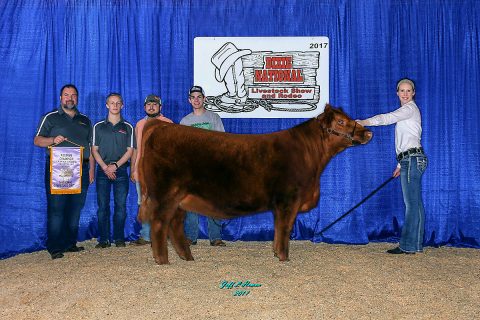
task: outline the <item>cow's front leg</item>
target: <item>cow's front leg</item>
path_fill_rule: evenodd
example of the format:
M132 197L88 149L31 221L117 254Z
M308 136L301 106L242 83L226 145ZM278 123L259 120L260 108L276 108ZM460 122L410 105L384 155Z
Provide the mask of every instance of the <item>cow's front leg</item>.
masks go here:
M151 234L152 248L153 256L157 264L169 264L168 257L168 247L167 238L168 224L160 219L155 219L151 221Z
M276 209L274 212L275 227L274 244L274 252L276 257L278 257L279 261L289 261L289 243L291 231L297 215L297 210L282 210Z
M274 252L274 256L277 257L281 261L288 261L288 247L289 235L288 228L286 224L286 220L282 217L277 217L276 215L275 219L274 234L274 246L273 248Z

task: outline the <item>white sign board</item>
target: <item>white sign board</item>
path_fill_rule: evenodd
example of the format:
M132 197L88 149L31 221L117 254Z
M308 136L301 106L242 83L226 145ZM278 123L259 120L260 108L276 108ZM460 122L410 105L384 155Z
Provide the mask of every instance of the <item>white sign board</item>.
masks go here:
M329 100L329 39L325 37L196 37L194 41L194 84L203 87L207 97L206 108L217 113L223 118L311 118L323 112L324 106Z

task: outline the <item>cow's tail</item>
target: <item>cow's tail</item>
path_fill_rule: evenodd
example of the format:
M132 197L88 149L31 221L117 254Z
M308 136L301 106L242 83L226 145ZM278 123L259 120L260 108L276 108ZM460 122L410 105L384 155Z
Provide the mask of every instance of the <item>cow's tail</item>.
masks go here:
M149 210L151 204L151 200L148 194L148 188L145 180L144 167L144 158L146 143L156 128L156 124L162 123L160 120L151 120L146 123L143 129L142 135L141 148L141 154L139 155L138 170L138 179L140 184L141 194L141 202L138 214L138 220L144 222L149 222L151 218L151 210Z
M150 213L149 215L150 210L148 210L150 200L148 194L148 189L146 184L144 181L143 177L143 173L141 169L141 165L139 162L139 168L138 177L140 185L141 195L141 201L138 214L138 220L142 222L149 222L150 220Z
M150 213L149 215L150 210L148 210L149 206L150 199L144 196L143 191L142 192L142 200L140 205L137 219L141 222L150 222Z

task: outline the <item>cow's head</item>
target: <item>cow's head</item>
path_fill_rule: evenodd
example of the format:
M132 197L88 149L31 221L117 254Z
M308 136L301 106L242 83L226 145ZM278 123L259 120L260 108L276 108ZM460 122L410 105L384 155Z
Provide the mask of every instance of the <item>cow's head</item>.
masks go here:
M346 114L345 114L341 108L336 109L327 104L323 113L316 118L320 120L323 131L324 129L329 134L337 136L345 141L346 145L349 146L368 143L371 139L373 135L371 131L365 128L353 120Z

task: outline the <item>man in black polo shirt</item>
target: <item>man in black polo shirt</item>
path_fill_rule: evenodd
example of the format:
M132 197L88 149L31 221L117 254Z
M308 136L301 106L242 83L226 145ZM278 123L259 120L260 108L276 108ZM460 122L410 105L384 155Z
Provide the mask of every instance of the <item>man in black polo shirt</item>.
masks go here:
M133 127L129 122L125 121L121 115L121 111L123 107L123 100L120 94L116 93L112 93L107 96L106 102L106 106L108 110L108 115L106 119L96 123L93 128L92 151L94 158L98 164L96 184L98 209L97 214L98 218L99 236L99 242L95 248L105 248L110 246L110 193L113 184L114 205L113 226L113 239L117 247L125 247L124 230L126 215L126 201L129 188L129 179L127 171L127 167L135 146L135 140Z
M41 120L33 144L40 147L46 147L53 145L72 147L72 143L83 146L82 188L80 194L51 194L50 187L50 165L49 152L47 147L47 156L45 171L45 182L47 198L47 249L53 259L62 258L64 252L77 252L85 249L77 246L77 241L80 212L84 206L89 184L94 181L94 159L92 155L90 146L92 131L91 122L87 116L80 114L77 108L78 100L78 90L74 85L68 84L62 87L60 94L60 107L56 110L46 114Z

